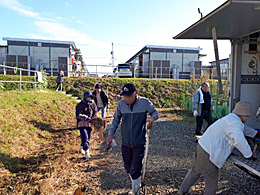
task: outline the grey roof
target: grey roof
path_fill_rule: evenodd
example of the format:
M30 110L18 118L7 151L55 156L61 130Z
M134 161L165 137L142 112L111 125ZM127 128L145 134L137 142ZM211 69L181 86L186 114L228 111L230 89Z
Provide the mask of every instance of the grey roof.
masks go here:
M219 7L195 23L179 34L174 37L174 39L212 39L212 34L211 30L215 25L217 33L217 39L226 39L235 40L253 33L260 31L260 20L257 18L260 18L260 0L228 0L223 4Z
M35 42L48 43L63 44L74 45L75 43L71 41L64 41L50 40L34 39L19 38L3 37L2 40L9 41L25 42Z
M229 58L224 58L226 59L222 59L218 60L221 62L224 61L229 61ZM211 63L209 64L216 63L216 61L212 61L208 63Z

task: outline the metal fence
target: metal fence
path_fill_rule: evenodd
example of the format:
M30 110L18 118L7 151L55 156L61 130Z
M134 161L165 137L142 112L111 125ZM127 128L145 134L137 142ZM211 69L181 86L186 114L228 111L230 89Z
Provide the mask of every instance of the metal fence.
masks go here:
M199 79L204 76L206 76L210 79L216 79L218 78L216 74L216 72L214 68L194 68L188 67L183 70L183 72L181 72L179 68L175 66L167 67L162 66L160 65L156 66L152 65L149 68L148 66L144 67L139 67L131 65L131 70L133 79L134 78L143 78L164 79L188 79L192 78ZM86 65L86 66L88 70L89 76L96 77L104 76L114 77L118 76L117 72L118 74L117 66L107 65ZM221 76L223 80L228 80L228 76L224 70Z
M34 85L34 89L36 90L37 89L37 85L40 83L37 79L37 77L39 81L40 76L42 79L42 74L46 74L48 73L43 73L39 71L34 71L20 68L7 66L5 65L0 65L0 74L5 75L19 75L19 80L0 80L0 83L17 83L18 85L18 90L22 90L22 84L25 83L29 83ZM34 81L24 81L23 78L24 75L28 76L28 73L28 72L34 74ZM26 72L27 74L25 74Z
M166 79L188 79L192 78L199 79L202 77L206 76L210 79L217 79L218 77L215 68L202 67L198 68L192 67L187 65L183 70L181 69L176 65L167 66L163 66L163 64L159 64L155 65L156 64L152 64L148 67L149 66L134 68L134 73L135 77L144 78ZM221 77L224 81L229 79L229 75L227 71L222 69L221 73Z
M117 71L118 73L117 66L107 65L100 65L86 64L82 66L75 64L58 64L54 63L50 65L48 64L29 65L28 63L24 63L20 62L16 63L7 62L8 67L18 68L29 71L23 71L22 75L34 76L34 71L38 72L43 70L51 76L56 76L59 74L59 70L62 69L65 77L85 77L83 76L100 77L104 76L107 77L114 77L118 76ZM204 67L198 68L187 65L181 70L177 65L167 63L165 64L161 61L150 63L150 66L143 66L131 65L132 78L143 78L166 79L188 79L193 78L198 79L202 77L202 76L206 76L210 79L217 79L215 68L206 68ZM229 75L224 70L220 73L223 80L228 80ZM11 75L19 75L11 70L7 70L4 74Z
M40 71L44 71L50 75L51 76L56 76L59 74L59 70L62 69L66 77L67 76L88 76L88 71L86 67L86 65L80 66L82 65L70 64L64 64L60 63L60 64L55 63L51 63L50 65L45 63L35 64L30 64L26 62L18 62L20 63L14 62L8 62L3 64L3 65L7 65L8 67L19 68L26 70L31 70L27 72L23 72L23 75L32 76L34 75L33 71L40 72ZM9 70L10 71L6 71L6 75L15 75L13 71Z

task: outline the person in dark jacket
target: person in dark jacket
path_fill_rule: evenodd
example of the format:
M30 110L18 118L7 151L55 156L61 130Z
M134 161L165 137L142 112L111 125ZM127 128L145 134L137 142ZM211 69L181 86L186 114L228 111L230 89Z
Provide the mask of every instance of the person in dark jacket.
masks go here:
M94 101L94 97L90 91L88 91L84 93L84 97L80 103L76 106L76 112L77 124L77 128L80 130L81 142L80 152L86 155L86 159L90 157L89 148L89 143L91 135L92 127L91 123L91 119L97 115L97 109L96 105Z
M64 77L64 73L62 69L61 70L60 68L59 73L56 80L57 86L56 91L60 91L58 90L62 91L62 84L64 80L63 77Z
M135 194L139 194L139 191L141 179L142 162L144 155L145 145L146 137L145 139L146 131L146 123L148 122L151 127L153 122L158 119L158 113L156 109L153 105L148 99L138 96L134 84L126 84L122 90L121 96L123 96L123 99L119 101L114 116L107 140L107 144L111 143L122 117L121 133L122 137L122 154L125 168L127 172L130 176L132 183L132 189L129 193ZM149 117L147 122L147 113L149 113L151 117Z
M104 92L106 91L103 91L100 84L96 84L95 88L95 92L94 90L93 94L95 97L95 104L96 102L98 113L100 109L101 110L101 114L102 118L105 118L106 109L110 108L109 107L109 100L108 95Z
M211 101L211 94L209 88L209 84L205 82L203 83L202 83L199 89L197 89L193 97L193 114L196 119L197 127L196 125L195 135L202 135L201 129L203 124L203 120L205 119L207 121L208 125L206 129L213 123L211 112L214 108L213 104Z

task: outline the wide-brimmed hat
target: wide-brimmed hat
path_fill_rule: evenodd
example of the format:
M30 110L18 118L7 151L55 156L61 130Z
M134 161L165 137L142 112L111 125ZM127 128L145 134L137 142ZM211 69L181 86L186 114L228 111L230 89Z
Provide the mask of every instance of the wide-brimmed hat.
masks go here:
M239 101L241 102L237 102L233 111L231 112L234 114L241 116L251 116L253 113L252 104L249 102Z

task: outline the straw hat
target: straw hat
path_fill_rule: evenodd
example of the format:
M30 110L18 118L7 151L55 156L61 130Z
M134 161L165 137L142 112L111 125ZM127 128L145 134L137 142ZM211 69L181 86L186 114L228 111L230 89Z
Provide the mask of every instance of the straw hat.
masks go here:
M246 102L240 101L241 102L237 102L233 111L231 112L234 114L241 116L249 116L253 114L252 105L250 102Z

